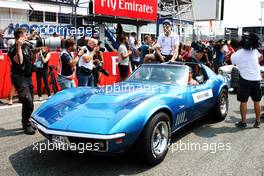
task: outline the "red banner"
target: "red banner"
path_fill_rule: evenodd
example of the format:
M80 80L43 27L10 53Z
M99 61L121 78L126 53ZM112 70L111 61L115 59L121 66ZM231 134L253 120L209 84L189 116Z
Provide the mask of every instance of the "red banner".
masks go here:
M155 21L157 20L157 0L94 0L94 6L95 12L93 13L100 15L105 15L123 17L131 18L136 19L142 19L146 20Z
M104 60L103 68L109 72L109 76L108 77L102 74L101 73L100 80L100 85L107 85L115 83L120 81L119 71L118 66L118 53L116 52L104 52L103 55ZM1 56L4 56L3 60L0 60L0 98L7 98L9 95L11 87L11 83L10 68L11 65L7 55L5 54ZM55 52L51 52L51 58L49 62L49 65L53 65L55 68L57 68L59 60L59 53ZM34 72L32 77L34 89L35 93L37 88L36 83L36 79L35 74ZM51 90L52 90L52 86L50 78L49 77L49 82ZM78 85L77 79L75 79L76 85ZM44 84L42 84L42 88L44 88ZM56 76L56 69L55 70L54 71Z

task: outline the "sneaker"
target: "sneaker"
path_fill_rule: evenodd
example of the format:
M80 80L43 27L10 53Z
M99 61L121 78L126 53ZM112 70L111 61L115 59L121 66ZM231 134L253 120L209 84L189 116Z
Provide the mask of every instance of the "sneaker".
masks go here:
M254 122L256 123L252 126L255 128L260 128L260 122L256 121Z
M35 131L33 127L31 126L26 127L24 129L24 133L30 135L34 135L35 133Z
M240 128L246 128L247 127L247 123L243 123L241 120L239 123L238 121L235 125Z

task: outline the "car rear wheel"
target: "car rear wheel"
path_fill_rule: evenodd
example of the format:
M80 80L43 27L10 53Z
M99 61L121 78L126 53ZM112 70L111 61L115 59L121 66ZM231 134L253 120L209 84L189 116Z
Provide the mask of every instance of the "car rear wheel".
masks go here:
M141 135L139 139L136 147L138 152L137 155L139 155L143 161L147 163L147 164L154 165L158 164L163 161L168 151L169 145L170 145L171 133L170 120L169 116L165 113L163 112L159 112L161 113L156 114L149 122Z
M228 107L229 103L228 98L228 93L226 89L222 89L219 96L215 106L214 111L213 117L215 121L223 121L226 117L228 113Z

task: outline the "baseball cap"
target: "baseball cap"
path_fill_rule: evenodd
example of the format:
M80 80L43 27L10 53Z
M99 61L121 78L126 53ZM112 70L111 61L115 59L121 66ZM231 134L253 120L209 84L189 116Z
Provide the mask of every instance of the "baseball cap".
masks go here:
M168 25L172 26L172 24L171 20L166 19L166 20L163 21L163 25L166 24L170 24Z

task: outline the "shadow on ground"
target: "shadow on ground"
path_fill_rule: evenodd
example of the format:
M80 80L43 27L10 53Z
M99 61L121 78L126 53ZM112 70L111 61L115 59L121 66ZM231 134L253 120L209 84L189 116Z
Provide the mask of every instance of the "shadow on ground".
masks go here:
M95 155L84 153L60 151L44 151L40 154L39 151L33 150L34 146L32 145L10 156L9 159L13 167L17 174L21 176L36 175L44 176L49 175L105 175L124 175L137 174L145 171L151 168L150 166L147 166L138 161L129 154L120 155L116 156L105 156Z
M22 127L21 128L17 128L11 129L0 128L0 138L3 137L18 136L16 135L24 134Z

